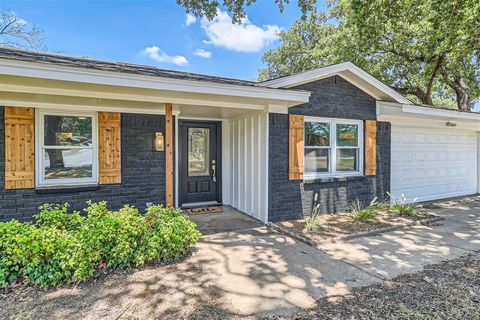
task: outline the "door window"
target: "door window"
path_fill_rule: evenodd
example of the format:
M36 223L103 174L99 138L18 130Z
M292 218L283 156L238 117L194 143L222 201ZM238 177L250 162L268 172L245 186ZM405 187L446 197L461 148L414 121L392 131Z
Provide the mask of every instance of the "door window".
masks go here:
M209 176L210 151L210 129L206 128L188 128L188 176Z

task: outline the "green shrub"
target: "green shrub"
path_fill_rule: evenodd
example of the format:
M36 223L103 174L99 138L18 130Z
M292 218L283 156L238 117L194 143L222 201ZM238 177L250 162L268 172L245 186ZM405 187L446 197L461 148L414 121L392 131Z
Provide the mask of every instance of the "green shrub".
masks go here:
M15 220L0 224L0 286L6 286L15 282L25 282L43 287L56 286L66 283L82 281L107 270L140 266L148 262L172 260L188 253L201 236L194 223L188 220L179 209L150 206L143 217L136 208L126 206L118 211L109 211L105 202L87 204L85 218L77 212L69 213L68 206L42 205L36 223L21 223Z
M310 231L316 233L318 233L324 230L325 228L324 226L319 219L320 212L319 209L321 207L317 204L312 211L311 215L306 219L305 224L305 228Z

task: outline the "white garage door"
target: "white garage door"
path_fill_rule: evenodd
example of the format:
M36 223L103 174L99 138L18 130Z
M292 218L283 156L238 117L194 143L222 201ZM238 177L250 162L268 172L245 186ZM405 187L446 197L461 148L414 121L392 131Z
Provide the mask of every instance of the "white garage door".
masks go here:
M424 201L473 194L477 192L477 145L475 132L442 129L430 129L411 127L392 126L391 167L391 190L394 197L399 198L403 195L409 202L416 201Z

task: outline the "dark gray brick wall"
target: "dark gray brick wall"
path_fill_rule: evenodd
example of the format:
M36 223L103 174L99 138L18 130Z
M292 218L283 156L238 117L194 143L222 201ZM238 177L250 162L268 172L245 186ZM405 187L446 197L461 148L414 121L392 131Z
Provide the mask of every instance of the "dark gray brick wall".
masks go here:
M280 114L270 114L269 121L269 221L276 221L299 218L311 213L313 207L318 203L322 213L334 213L346 211L353 200L357 199L368 204L375 196L382 200L390 189L390 123L377 122L377 175L373 177L362 177L328 178L311 181L288 181L288 115ZM376 100L339 76L321 80L302 85L295 88L312 91L310 102L290 109L289 113L330 118L341 118L363 120L376 120Z
M14 218L22 221L31 219L33 214L38 212L37 208L44 203L61 203L68 202L74 210L83 210L86 200L99 201L107 201L110 209L117 209L126 204L132 205L144 211L146 202L165 203L165 152L154 151L154 138L157 131L165 132L165 117L158 115L122 114L122 183L117 185L100 185L97 191L81 191L61 193L41 194L32 189L5 190L4 185L5 159L5 147L4 108L0 106L0 221L6 221Z

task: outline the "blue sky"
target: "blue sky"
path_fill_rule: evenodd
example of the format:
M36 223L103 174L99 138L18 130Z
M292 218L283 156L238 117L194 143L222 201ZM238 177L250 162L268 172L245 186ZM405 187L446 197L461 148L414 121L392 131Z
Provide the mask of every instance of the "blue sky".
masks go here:
M49 50L76 56L87 56L99 59L154 65L159 67L247 79L252 79L256 77L258 69L262 66L261 57L264 52L278 43L276 33L281 28L288 29L300 15L299 9L295 3L287 5L283 15L279 12L273 0L260 0L248 9L248 21L241 26L229 27L229 18L225 12L219 18L212 22L190 19L188 26L185 10L176 4L176 0L128 1L115 0L93 1L47 1L43 0L25 1L15 1L1 0L0 9L13 11L16 15L30 23L35 23L44 30L47 45Z
M0 11L11 11L29 23L36 23L44 32L46 43L49 50L75 56L86 56L103 60L128 62L158 66L164 68L246 79L254 79L262 66L261 57L264 52L278 45L276 32L281 29L287 29L301 16L295 0L287 5L284 12L280 13L273 0L259 0L247 9L248 19L241 25L231 25L227 12L221 12L219 16L211 22L187 16L184 9L176 4L176 0L137 0L133 1L115 0L90 1L72 0L16 0L1 0ZM324 1L319 0L319 8L324 10ZM480 111L480 101L474 109Z

